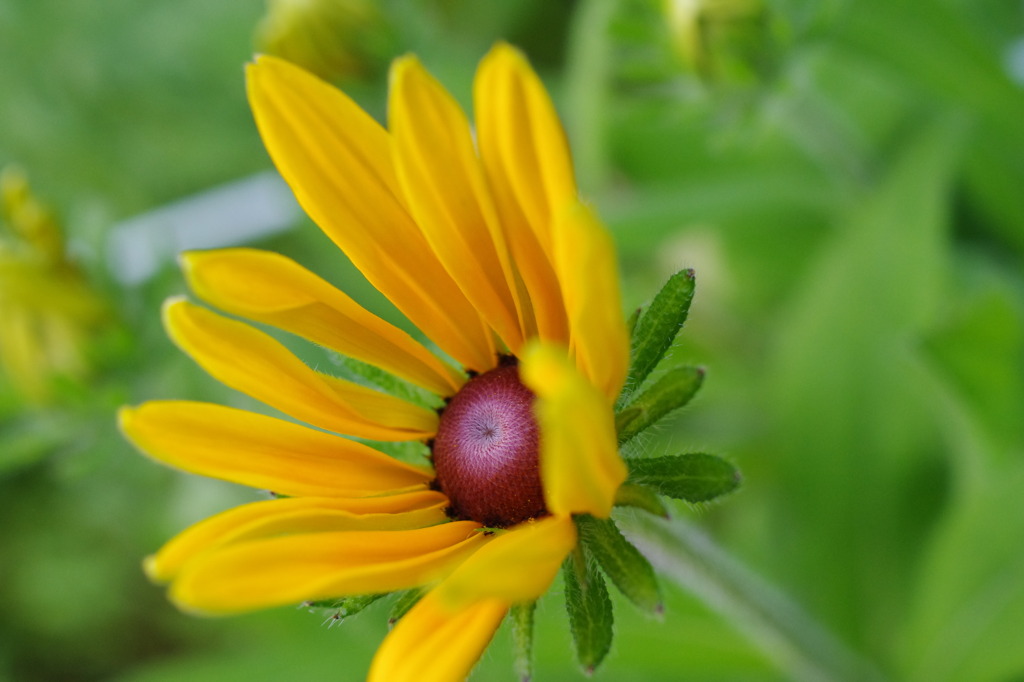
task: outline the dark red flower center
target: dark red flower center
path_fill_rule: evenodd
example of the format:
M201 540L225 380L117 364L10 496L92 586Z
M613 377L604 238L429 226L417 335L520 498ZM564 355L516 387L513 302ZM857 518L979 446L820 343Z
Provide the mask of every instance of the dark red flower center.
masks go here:
M438 488L450 499L449 515L456 518L473 520L490 527L507 527L546 514L538 465L539 431L533 412L534 394L520 381L518 366L502 366L471 379L451 400L443 412L432 448Z

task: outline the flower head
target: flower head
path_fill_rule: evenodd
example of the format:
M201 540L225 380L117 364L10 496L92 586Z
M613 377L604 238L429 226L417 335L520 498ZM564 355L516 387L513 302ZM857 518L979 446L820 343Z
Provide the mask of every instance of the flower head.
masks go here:
M226 613L312 600L422 588L425 593L385 639L369 675L374 680L457 680L467 674L510 607L539 597L578 542L574 514L607 518L627 470L618 453L612 407L626 377L630 343L621 312L614 251L608 234L577 196L566 139L543 85L519 51L500 43L481 62L474 85L475 130L450 94L411 56L397 60L392 69L387 131L341 92L283 60L262 56L248 67L248 93L261 134L275 163L307 213L376 287L441 350L438 354L368 311L309 271L281 255L243 248L185 254L182 263L197 297L231 315L280 328L387 372L444 399L442 409L312 370L265 332L179 298L165 305L165 324L172 339L215 378L313 427L218 405L180 401L152 402L121 411L121 426L128 438L150 456L181 469L275 491L283 497L237 507L186 529L145 563L150 577L170 583L170 597L185 610ZM419 464L401 461L355 439L422 442L429 457Z

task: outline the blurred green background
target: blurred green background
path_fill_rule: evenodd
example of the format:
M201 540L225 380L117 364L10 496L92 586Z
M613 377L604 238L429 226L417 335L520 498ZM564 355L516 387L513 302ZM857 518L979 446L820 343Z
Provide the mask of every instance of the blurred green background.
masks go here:
M641 305L675 269L694 267L698 286L692 313L674 355L709 368L702 395L641 448L654 452L722 452L746 473L742 491L709 509L678 508L752 569L784 591L893 680L1007 682L1024 679L1024 96L1024 6L1011 0L697 0L667 4L653 0L326 2L280 4L267 24L265 0L214 3L197 0L0 0L0 165L19 163L39 197L58 215L84 288L105 299L109 312L88 328L87 371L53 377L47 396L30 400L10 376L0 376L0 680L360 680L385 629L386 607L379 606L331 628L326 614L288 608L220 621L181 616L141 574L139 560L188 523L255 496L252 491L163 469L135 453L115 432L115 407L154 398L205 399L251 407L209 378L172 347L159 326L159 302L186 290L171 258L144 280L125 282L108 246L126 219L270 168L245 103L242 67L257 45L307 61L383 118L387 61L411 50L468 106L474 64L498 37L522 46L550 87L569 130L582 186L612 229L619 247L627 305ZM667 584L664 622L649 621L618 600L616 642L598 680L787 680L792 678L695 597ZM391 311L307 220L299 218L285 232L249 241L289 254L391 318ZM537 680L579 680L557 585L539 605ZM477 680L513 680L508 632L501 631L473 676ZM0 284L0 333L8 334L20 281L5 269Z

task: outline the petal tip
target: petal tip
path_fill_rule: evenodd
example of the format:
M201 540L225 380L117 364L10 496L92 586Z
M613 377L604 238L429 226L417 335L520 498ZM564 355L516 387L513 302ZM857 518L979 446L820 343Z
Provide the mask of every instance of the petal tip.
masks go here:
M263 54L258 53L253 55L253 59L244 65L244 70L247 86L252 88L260 78L260 77L267 73L268 69L272 68L273 57Z
M127 406L122 406L117 411L117 421L118 427L122 434L127 435L130 429L138 408Z
M162 311L165 315L181 309L181 305L188 305L187 297L183 295L174 295L165 299L162 305Z
M525 55L521 49L504 40L500 40L495 43L490 52L493 56L508 60L525 60Z
M182 318L190 312L189 309L192 305L183 294L167 298L163 303L161 309L161 316L164 327L173 341L177 339L174 330L182 320Z
M142 569L147 578L152 582L158 584L165 584L170 580L170 576L161 571L157 555L149 555L144 558L142 562Z
M255 54L252 61L245 64L246 88L251 106L254 111L259 111L265 102L264 97L272 97L279 92L280 87L290 81L303 77L319 79L302 68L284 59L266 54Z
M291 69L301 70L301 68L289 61L273 55L264 53L254 53L252 60L246 64L247 70L256 71L265 71L276 68Z
M392 90L400 89L407 82L409 78L421 77L426 70L417 56L412 54L407 54L398 57L393 60L390 68L389 79L389 88Z
M202 251L182 251L177 256L177 263L183 274L186 280L192 286L192 279L198 263L202 258Z
M519 75L533 71L528 58L521 49L503 40L495 43L484 58L481 63L489 63L504 71Z

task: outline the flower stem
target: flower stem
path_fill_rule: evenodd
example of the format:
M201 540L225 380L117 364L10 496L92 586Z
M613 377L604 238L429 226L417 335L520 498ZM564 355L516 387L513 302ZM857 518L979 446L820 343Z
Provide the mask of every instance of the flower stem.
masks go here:
M625 514L619 519L622 530L662 575L693 593L750 639L782 670L791 678L811 682L844 682L849 681L880 682L885 679L872 665L852 652L787 596L739 563L702 532L681 519L665 520L641 513Z

